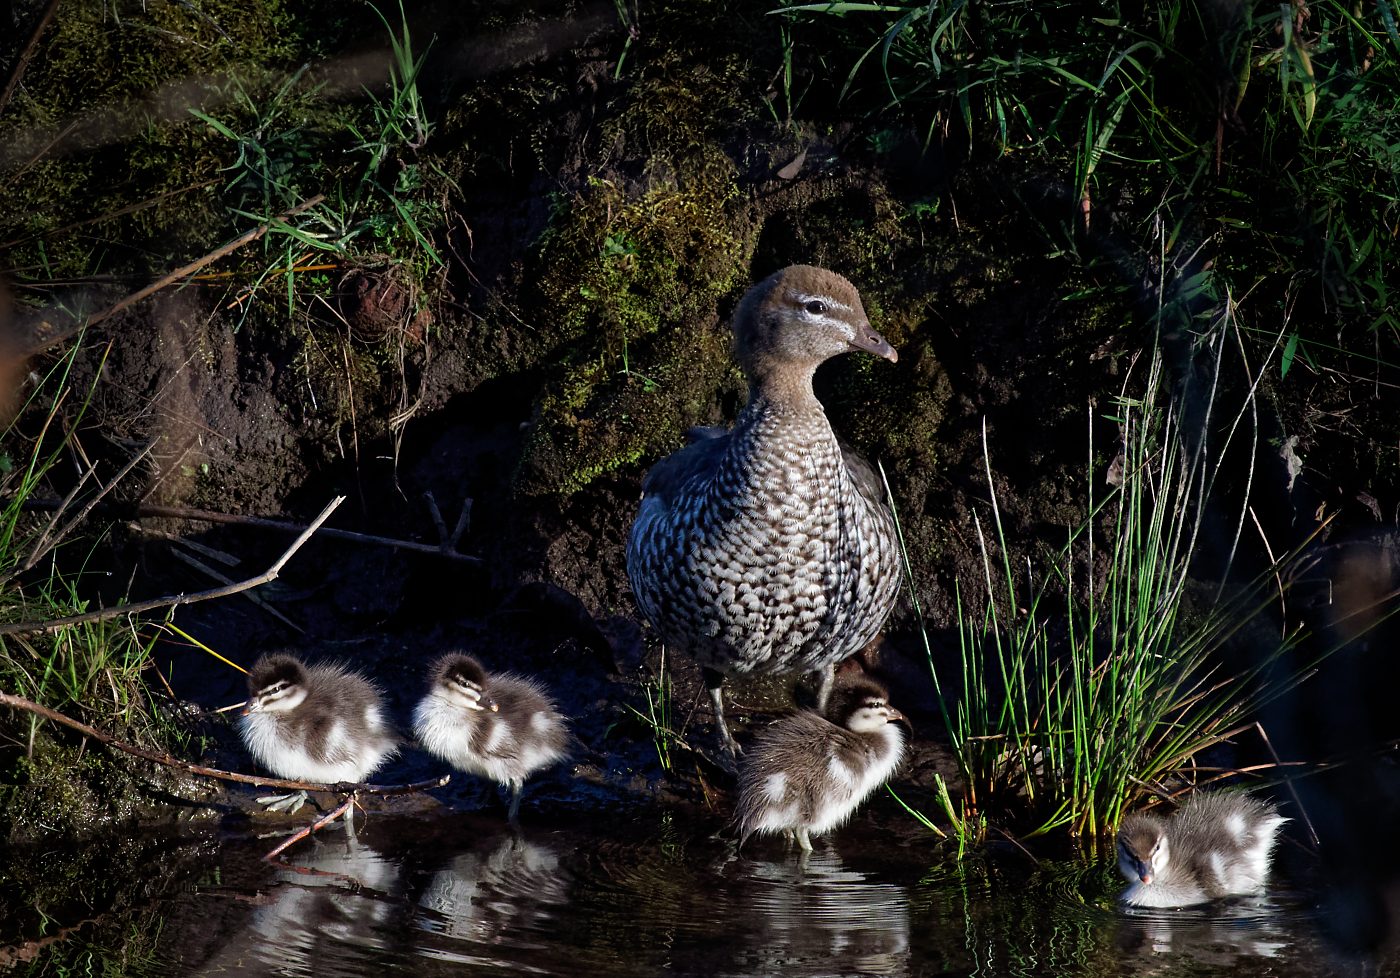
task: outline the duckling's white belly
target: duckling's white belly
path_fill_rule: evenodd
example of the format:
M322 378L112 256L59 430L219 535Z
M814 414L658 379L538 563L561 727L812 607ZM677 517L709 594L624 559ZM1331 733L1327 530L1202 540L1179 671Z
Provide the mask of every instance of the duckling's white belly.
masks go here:
M1170 908L1190 906L1208 902L1212 899L1200 886L1190 881L1177 883L1165 882L1159 879L1150 884L1144 884L1136 880L1119 896L1122 902L1132 906L1148 908Z
M821 834L836 828L845 823L864 800L877 788L890 778L903 756L903 738L898 729L891 724L882 729L886 744L883 751L868 758L867 763L854 767L844 762L833 749L828 756L826 776L827 792L817 797L808 827L811 834Z
M518 734L503 720L490 714L478 716L433 693L423 698L414 711L414 732L423 747L461 771L505 784L520 783L532 773L559 760L564 754L555 747L557 722L546 712L540 711L530 715L526 731Z
M252 713L242 719L243 739L250 754L264 767L280 778L330 784L343 782L360 783L394 752L394 744L380 729L381 721L376 711L371 710L365 717L374 734L357 743L347 723L337 720L328 731L322 750L312 754L296 735L296 727L266 713Z

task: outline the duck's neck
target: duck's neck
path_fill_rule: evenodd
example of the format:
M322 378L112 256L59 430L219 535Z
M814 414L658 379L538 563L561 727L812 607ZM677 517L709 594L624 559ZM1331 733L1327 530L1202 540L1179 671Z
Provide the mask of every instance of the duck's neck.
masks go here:
M790 415L825 414L820 401L816 398L813 387L813 379L817 365L795 365L787 364L780 368L765 370L761 365L752 370L747 403L744 414L768 415L776 413Z

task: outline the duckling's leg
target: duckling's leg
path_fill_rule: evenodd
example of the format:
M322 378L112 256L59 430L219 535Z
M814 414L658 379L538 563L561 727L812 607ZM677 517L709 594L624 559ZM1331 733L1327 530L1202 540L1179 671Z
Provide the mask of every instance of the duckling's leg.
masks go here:
M518 815L520 806L523 783L518 781L512 781L509 786L511 791L511 797L508 812L508 821L510 825L515 826L519 825Z
M816 705L818 712L825 712L829 698L834 685L835 675L835 664L832 664L820 671L819 682L817 693Z
M737 758L742 751L730 732L725 719L722 686L724 679L723 673L704 667L702 674L713 705L717 731L723 746L732 758Z
M795 833L797 843L804 854L812 852L813 848L807 828L804 826L796 828Z
M285 811L289 814L295 814L308 800L307 791L301 790L283 794L263 796L257 798L258 803L264 805L268 811L279 812Z

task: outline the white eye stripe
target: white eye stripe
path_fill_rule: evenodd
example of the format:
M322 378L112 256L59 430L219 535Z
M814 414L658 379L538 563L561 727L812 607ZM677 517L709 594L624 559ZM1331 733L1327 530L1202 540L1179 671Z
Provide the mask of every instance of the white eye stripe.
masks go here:
M830 311L839 311L849 314L854 312L852 307L837 300L828 295L808 294L794 291L789 293L789 296L795 304L804 309L810 302L820 302ZM829 319L825 315L818 314L810 314L822 319Z

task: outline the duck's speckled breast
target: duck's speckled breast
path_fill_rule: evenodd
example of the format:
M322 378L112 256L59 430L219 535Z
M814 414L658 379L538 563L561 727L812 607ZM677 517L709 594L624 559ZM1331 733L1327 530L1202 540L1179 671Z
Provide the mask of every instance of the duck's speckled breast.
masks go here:
M893 527L887 510L862 498L824 414L819 411L794 415L772 409L741 420L713 471L699 475L669 499L645 498L629 544L629 575L642 610L668 643L688 651L701 664L728 673L809 671L822 668L859 650L877 634L894 604L898 579Z

